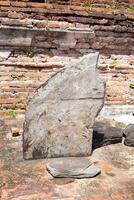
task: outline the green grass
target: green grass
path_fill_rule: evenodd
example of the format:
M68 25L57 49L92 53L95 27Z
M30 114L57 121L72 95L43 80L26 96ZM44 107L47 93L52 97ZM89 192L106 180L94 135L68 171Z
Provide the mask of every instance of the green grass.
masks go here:
M134 11L134 5L133 7L129 7L128 10L130 11Z
M20 72L15 72L17 73L14 73L11 75L12 79L16 79L19 80L24 77L24 74Z
M134 89L134 82L130 82L129 85L130 88L133 89Z
M32 49L28 49L24 51L27 56L32 58L34 55L34 53Z
M11 110L8 112L9 117L10 116L15 117L17 114L15 111Z
M117 60L113 59L112 64L114 67L117 65Z

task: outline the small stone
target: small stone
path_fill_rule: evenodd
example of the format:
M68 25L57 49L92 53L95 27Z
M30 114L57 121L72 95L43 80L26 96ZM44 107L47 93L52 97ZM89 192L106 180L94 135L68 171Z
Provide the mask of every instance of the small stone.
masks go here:
M12 51L4 50L0 50L0 56L1 60L2 58L6 59L10 56L11 52Z
M88 160L84 158L69 157L67 158L59 158L54 160L47 164L47 169L53 177L66 178L88 178L93 177L97 175L102 171Z
M16 137L20 135L20 129L15 127L11 129L12 137Z
M126 138L125 137L124 143L125 145L134 147L134 124L129 124L125 129L123 132L123 134L124 134Z
M93 149L103 146L104 146L117 143L121 143L122 141L122 129L120 128L114 127L109 123L106 121L107 122L101 121L97 121L94 123L93 130Z

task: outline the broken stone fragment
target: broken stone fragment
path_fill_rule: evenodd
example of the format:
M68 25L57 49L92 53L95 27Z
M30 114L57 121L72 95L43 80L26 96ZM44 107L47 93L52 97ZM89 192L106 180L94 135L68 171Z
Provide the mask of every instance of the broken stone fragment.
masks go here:
M12 127L11 129L12 137L15 137L20 136L20 129L15 127Z
M38 88L31 100L29 102L26 110L26 114L24 126L23 141L23 150L25 159L33 159L51 157L66 157L77 156L77 157L90 155L92 150L92 135L94 120L103 106L104 96L104 85L102 81L100 81L97 73L97 69L98 53L93 53L84 56L76 61L71 62L67 67L63 69L52 77L46 82Z
M12 51L4 50L0 50L0 58L5 59L6 59L10 56L11 52Z
M124 129L123 133L125 136L124 144L128 146L130 146L134 147L134 124L130 124Z
M93 177L97 175L102 171L88 160L84 158L69 157L67 158L59 158L54 160L47 164L47 169L53 177L58 178L88 178Z
M103 146L109 145L111 144L120 143L122 142L122 138L123 134L122 135L122 130L121 128L113 127L110 123L103 121L97 121L94 123L93 130L93 149Z

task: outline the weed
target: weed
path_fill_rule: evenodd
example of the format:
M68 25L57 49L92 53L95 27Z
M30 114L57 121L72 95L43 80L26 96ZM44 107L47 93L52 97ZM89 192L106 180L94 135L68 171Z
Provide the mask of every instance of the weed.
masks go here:
M129 85L130 88L133 89L134 89L134 82L130 82Z
M114 66L114 68L117 64L117 60L115 58L112 62L112 66Z
M25 50L25 53L27 56L32 58L34 55L34 53L32 49L29 49Z
M24 77L24 74L20 72L15 72L17 73L14 73L11 75L12 79L16 79L19 80Z
M15 117L17 114L15 111L11 110L8 112L9 117L10 116Z
M134 5L133 7L129 7L128 10L130 11L134 11Z

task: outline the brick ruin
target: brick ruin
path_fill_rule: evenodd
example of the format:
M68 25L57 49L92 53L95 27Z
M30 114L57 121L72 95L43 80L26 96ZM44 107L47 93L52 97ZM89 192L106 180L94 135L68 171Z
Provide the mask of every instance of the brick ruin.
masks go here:
M26 103L36 89L56 72L65 66L68 62L85 54L95 51L100 51L99 66L98 66L102 79L107 79L107 84L105 102L105 107L110 108L117 107L117 109L122 105L126 106L125 112L132 111L134 104L134 91L130 85L134 80L134 4L133 0L114 1L104 0L103 1L97 0L88 1L86 0L80 1L76 0L60 1L31 1L26 0L24 1L0 1L0 84L1 89L0 94L0 116L2 120L4 118L6 124L12 127L22 127L24 119L25 109Z

